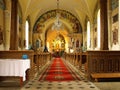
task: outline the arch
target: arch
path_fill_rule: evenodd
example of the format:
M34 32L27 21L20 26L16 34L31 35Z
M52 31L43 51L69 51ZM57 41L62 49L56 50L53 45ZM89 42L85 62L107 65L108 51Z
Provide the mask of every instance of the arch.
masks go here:
M82 29L81 25L79 21L74 15L69 12L64 10L60 10L59 12L61 17L60 18L60 19L70 23L73 29L73 33L82 33ZM33 28L34 32L38 32L37 31L39 27L39 31L41 27L42 28L43 27L44 29L44 23L50 19L54 19L56 16L57 12L56 8L55 10L52 10L45 13L40 16L34 25L34 30Z
M22 24L22 16L23 18L22 14L22 10L19 2L18 3L18 11L19 19L19 23Z
M44 31L45 35L44 37L46 38L44 40L46 41L44 43L45 43L45 45L47 45L48 48L49 48L49 46L51 46L51 44L50 44L54 38L55 39L59 35L59 36L62 36L64 38L64 40L66 42L65 48L69 47L67 46L67 43L69 39L68 35L70 33L67 27L62 30L53 30L51 29L51 25L50 25L47 27L46 31ZM50 43L49 43L50 42Z

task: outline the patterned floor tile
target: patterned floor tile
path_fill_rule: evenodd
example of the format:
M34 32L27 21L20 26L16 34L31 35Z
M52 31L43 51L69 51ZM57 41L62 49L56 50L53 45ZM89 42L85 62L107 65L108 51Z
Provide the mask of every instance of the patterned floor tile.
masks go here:
M93 83L88 81L83 75L79 74L78 77L80 77L81 81L77 80L73 81L65 81L67 82L63 81L58 81L54 82L48 81L39 81L38 82L39 78L40 75L37 75L38 77L36 77L25 85L22 89L23 90L99 90ZM75 70L74 69L75 73L80 73L78 72ZM71 65L70 67L73 69L74 67ZM59 65L58 66L59 68Z

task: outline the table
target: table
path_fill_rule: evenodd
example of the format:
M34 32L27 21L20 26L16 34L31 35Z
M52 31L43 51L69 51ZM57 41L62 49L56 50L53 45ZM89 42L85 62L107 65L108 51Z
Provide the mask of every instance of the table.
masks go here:
M22 82L26 80L26 73L25 73L28 68L29 70L30 66L30 60L28 59L0 59L0 76L19 76L20 78L20 82L22 85Z

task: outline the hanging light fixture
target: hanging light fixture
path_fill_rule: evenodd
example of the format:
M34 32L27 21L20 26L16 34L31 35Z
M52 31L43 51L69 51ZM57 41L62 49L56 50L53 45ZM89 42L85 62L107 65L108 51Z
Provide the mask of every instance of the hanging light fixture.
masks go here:
M59 0L57 0L57 8L56 15L56 19L52 27L52 30L59 30L63 29L63 26L60 20L59 5Z

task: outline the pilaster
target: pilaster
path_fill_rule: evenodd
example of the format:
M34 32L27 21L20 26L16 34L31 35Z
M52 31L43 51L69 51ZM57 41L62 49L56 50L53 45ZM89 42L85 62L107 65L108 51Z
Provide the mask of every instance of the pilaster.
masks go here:
M10 11L9 10L5 10L4 12L5 14L4 18L5 22L5 39L4 37L5 43L5 50L9 50L10 46L10 26L11 18Z
M17 14L18 6L17 8L18 4L18 0L12 0L11 3L11 25L10 38L10 50L18 50L18 35L17 22Z
M101 43L100 47L101 45L100 49L103 50L108 50L108 24L107 11L107 0L100 0L100 16L101 30Z

